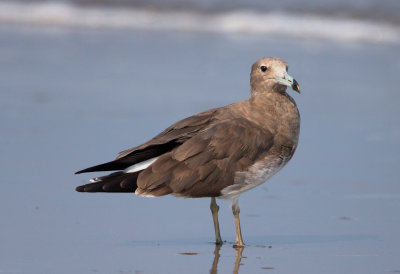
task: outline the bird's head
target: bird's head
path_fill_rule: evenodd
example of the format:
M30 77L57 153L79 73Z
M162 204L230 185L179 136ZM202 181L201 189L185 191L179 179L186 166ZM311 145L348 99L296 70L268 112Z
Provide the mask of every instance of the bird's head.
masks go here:
M270 91L284 92L286 89L286 87L291 87L295 91L300 93L300 89L299 85L295 79L288 74L288 66L286 62L278 58L269 57L267 58L263 58L254 63L252 67L251 73L251 77L250 81L252 94L257 93L262 93Z

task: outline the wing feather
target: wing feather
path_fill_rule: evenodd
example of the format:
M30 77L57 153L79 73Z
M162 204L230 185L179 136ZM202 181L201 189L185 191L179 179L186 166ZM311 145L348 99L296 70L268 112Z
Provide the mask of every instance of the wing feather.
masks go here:
M138 185L139 193L151 195L153 189L167 188L169 192L179 196L194 197L219 196L222 189L234 183L235 172L247 170L261 155L270 150L274 143L273 135L270 131L255 124L244 118L237 118L221 121L216 123L212 126L200 132L180 146L159 158L154 164L139 174L138 181ZM157 178L164 178L161 185L159 179L155 180ZM162 168L162 166L168 166L168 168Z

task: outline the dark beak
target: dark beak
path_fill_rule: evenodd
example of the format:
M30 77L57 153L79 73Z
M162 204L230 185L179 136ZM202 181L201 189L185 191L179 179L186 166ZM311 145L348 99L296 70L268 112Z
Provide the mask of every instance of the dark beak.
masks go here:
M299 94L300 92L300 88L298 82L294 79L293 78L293 83L291 87L293 90L298 92Z

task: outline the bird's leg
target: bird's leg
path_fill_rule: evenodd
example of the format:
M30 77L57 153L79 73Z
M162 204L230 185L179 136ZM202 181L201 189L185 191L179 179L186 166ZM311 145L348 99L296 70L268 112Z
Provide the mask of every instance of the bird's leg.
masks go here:
M233 204L232 206L232 210L234 217L236 232L236 240L234 246L235 247L244 247L245 245L243 241L241 232L240 221L239 216L240 210L237 199L235 199Z
M217 205L215 197L211 197L210 209L211 209L214 224L216 243L217 245L221 245L222 244L222 240L221 238L219 225L218 216L219 206Z

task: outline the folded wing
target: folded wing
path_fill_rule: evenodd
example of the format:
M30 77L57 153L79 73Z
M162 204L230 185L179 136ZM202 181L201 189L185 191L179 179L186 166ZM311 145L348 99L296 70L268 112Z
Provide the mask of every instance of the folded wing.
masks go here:
M205 130L198 133L179 146L161 156L150 166L138 175L136 195L159 196L169 194L186 197L216 197L221 195L221 190L234 183L235 172L247 170L260 157L266 155L274 143L274 138L270 131L254 124L245 118L238 118L220 121Z

